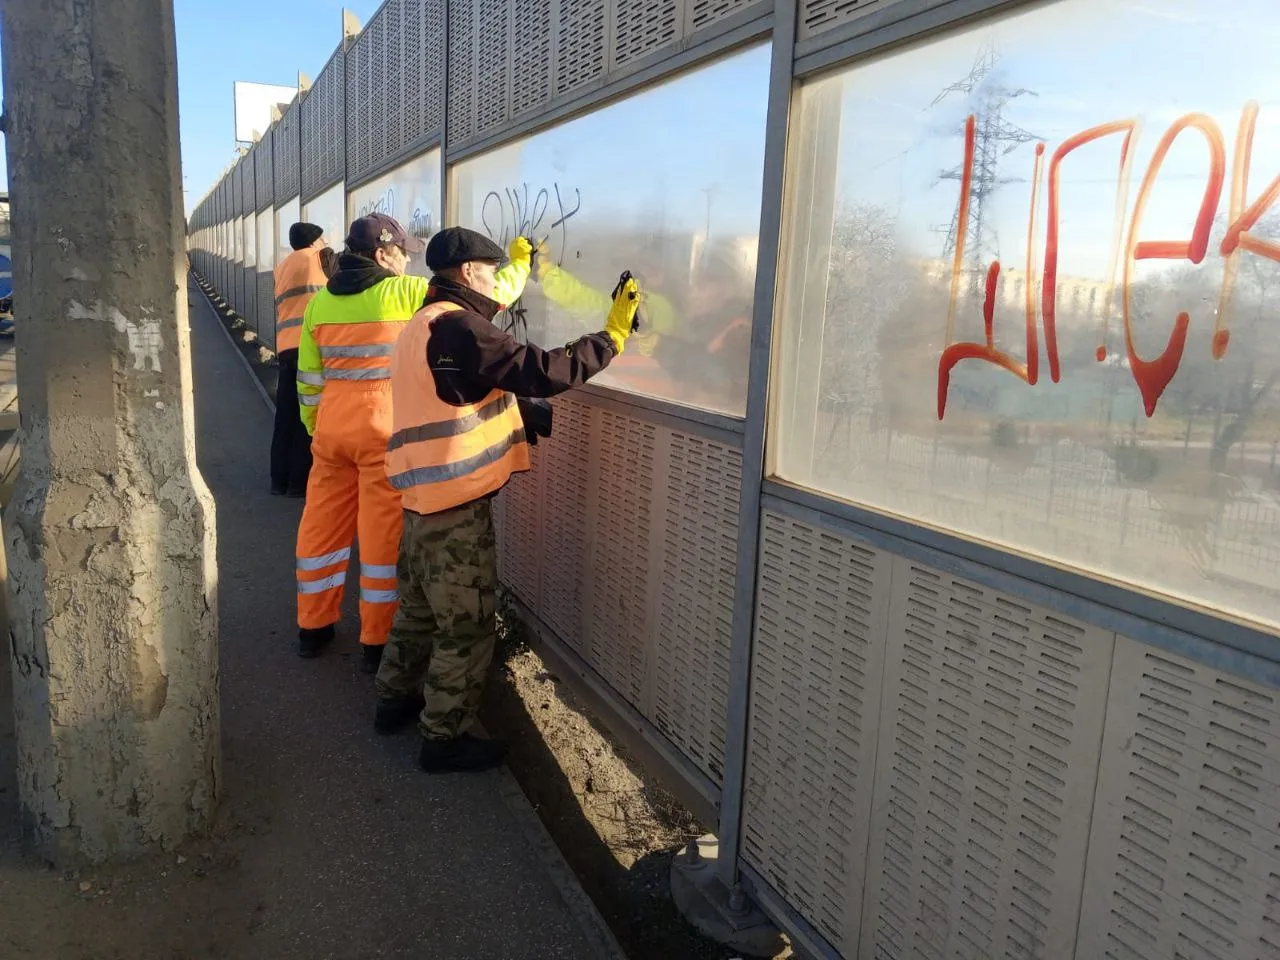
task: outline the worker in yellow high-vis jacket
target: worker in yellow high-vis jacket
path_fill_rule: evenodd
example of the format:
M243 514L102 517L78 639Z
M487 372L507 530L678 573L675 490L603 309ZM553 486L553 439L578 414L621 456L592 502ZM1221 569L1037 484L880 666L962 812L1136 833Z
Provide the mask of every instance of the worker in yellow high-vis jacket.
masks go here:
M297 614L300 657L316 657L333 637L340 612L353 539L358 536L360 553L360 638L364 671L376 672L397 605L396 562L402 524L400 493L387 480L384 463L392 426L390 356L404 325L424 303L429 281L406 273L411 257L425 250L422 240L410 236L394 218L375 213L353 221L335 274L306 308L299 343L297 385L301 418L312 438L313 465L297 541ZM517 299L529 274L532 247L519 237L511 246L511 261L501 272L501 297Z

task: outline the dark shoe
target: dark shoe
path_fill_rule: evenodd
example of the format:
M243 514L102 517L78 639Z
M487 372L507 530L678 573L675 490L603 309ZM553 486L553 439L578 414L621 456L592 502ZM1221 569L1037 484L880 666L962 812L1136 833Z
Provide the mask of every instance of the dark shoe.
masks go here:
M290 487L286 490L282 491L287 497L297 499L305 499L306 495L306 487Z
M325 646L333 640L335 635L335 628L333 624L322 628L312 629L303 628L299 630L299 640L298 655L303 658L314 658L319 656Z
M507 746L499 741L479 739L466 732L455 738L447 740L424 740L420 752L419 762L422 769L429 773L465 772L486 770L500 766L507 752Z
M280 485L272 484L270 488L270 494L273 496L285 496L287 493L287 487Z
M424 698L419 694L410 696L391 698L379 698L375 714L375 732L381 735L389 735L397 732L418 717L425 705Z
M361 669L364 674L376 674L380 665L384 649L384 645L361 645L362 652Z

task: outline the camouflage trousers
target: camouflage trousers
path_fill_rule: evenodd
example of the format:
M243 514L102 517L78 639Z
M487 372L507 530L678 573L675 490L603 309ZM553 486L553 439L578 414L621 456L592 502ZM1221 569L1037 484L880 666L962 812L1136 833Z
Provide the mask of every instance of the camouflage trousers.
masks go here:
M410 697L420 690L426 700L419 727L427 739L452 739L473 725L496 640L496 541L489 498L431 516L406 510L397 564L399 604L375 681L381 698Z

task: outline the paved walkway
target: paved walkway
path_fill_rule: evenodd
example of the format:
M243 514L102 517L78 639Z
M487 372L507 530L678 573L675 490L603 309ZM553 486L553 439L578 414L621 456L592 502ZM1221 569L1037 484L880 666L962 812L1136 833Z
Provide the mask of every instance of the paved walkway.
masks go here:
M272 420L243 364L199 291L192 285L191 333L200 468L217 501L225 796L217 838L176 858L96 873L86 893L82 876L66 878L23 861L12 841L13 807L8 678L0 668L0 922L0 955L9 958L256 958L465 960L588 958L602 955L569 887L538 850L528 811L507 773L429 777L416 768L416 733L383 739L372 732L373 681L359 672L354 622L350 614L337 642L317 662L297 659L293 623L293 545L301 503L268 496L267 457Z

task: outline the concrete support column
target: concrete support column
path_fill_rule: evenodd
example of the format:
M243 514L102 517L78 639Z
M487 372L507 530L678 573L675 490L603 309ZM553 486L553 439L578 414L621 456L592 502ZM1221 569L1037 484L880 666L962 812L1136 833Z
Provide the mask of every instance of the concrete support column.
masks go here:
M219 775L216 567L212 500L195 466L179 159L175 39L172 0L4 0L2 28L6 135L12 210L22 459L16 490L4 516L21 802L36 850L57 861L126 856L203 831L212 816Z

